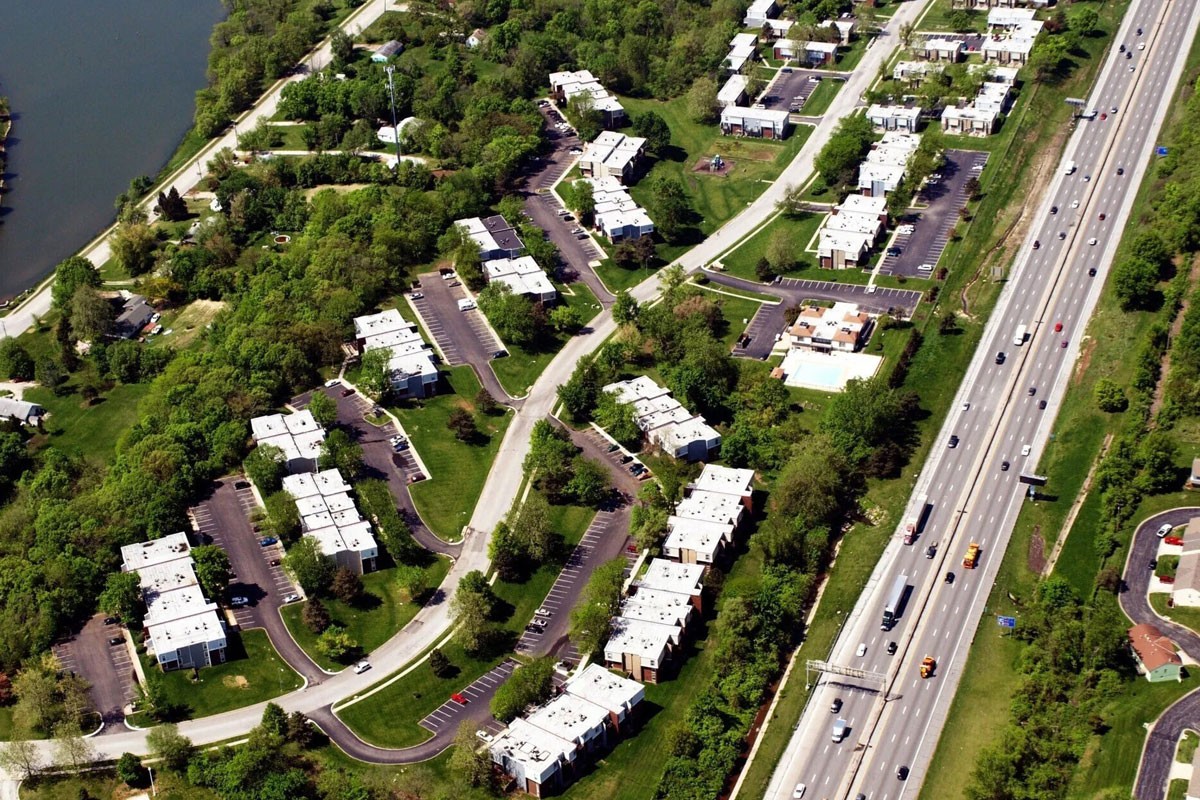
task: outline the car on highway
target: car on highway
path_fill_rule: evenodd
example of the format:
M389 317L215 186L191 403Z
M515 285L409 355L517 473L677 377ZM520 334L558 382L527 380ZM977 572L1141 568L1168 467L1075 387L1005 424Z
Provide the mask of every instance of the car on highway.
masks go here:
M1139 44L1137 48L1140 51L1144 51L1146 46L1144 42Z
M1094 246L1098 243L1098 239L1095 237L1091 237L1093 238L1089 238L1088 243L1090 246Z
M1125 52L1126 50L1126 45L1123 43L1119 45L1119 52Z
M1119 176L1123 176L1124 172L1124 171L1123 167L1118 167L1115 173Z
M247 606L249 602L248 598L241 596L235 596L230 598L230 605L234 608L239 608Z
M1061 321L1059 321L1055 323L1054 330L1056 332L1061 332L1063 328L1063 325Z
M1088 269L1088 273L1089 277L1094 277L1096 274L1096 270L1094 267Z
M1039 401L1038 406L1039 410L1044 410L1047 406L1047 401L1043 399Z
M1066 236L1066 232L1060 231L1057 237L1061 240L1065 240Z
M960 441L958 435L950 435L947 446L951 449L956 448Z
M838 713L842 709L843 703L842 698L836 698L832 701L830 709L831 713Z
M1024 444L1021 449L1021 456L1026 457L1031 453L1031 445L1027 444Z
M998 352L995 358L995 363L999 365L1004 363L1006 358L1006 354L1002 351Z
M961 410L965 412L969 410L970 408L970 403L971 402L967 401L962 403Z
M926 548L925 555L926 558L931 559L935 557L936 553L936 545L930 545Z
M1166 537L1172 531L1174 526L1168 523L1164 523L1157 531L1156 534L1157 538L1161 539Z
M1040 242L1041 241L1035 240L1033 244L1033 249L1040 249Z
M906 766L899 766L897 769L897 778L902 781L907 779L909 772L909 768Z
M856 657L864 657L867 651L867 647L866 643L860 643L856 651Z
M353 670L355 674L361 674L371 669L371 664L364 660L358 662L354 665Z
M898 646L895 641L889 641L885 651L890 655L893 655L897 652Z
M1107 112L1102 112L1100 115L1100 120L1102 121L1106 120L1108 115Z
M260 547L268 547L273 545L277 543L278 539L275 537L268 536L270 537L265 537L259 540Z
M1061 343L1061 348L1065 349L1066 348L1068 347L1068 340L1064 339Z
M949 570L945 575L944 580L946 584L953 584L955 579L955 573Z
M1055 205L1051 207L1050 212L1052 214L1057 214L1058 212L1058 207L1059 206Z
M1090 174L1085 174L1083 178L1084 182L1090 182L1090 178L1091 178Z
M1035 386L1031 386L1028 390L1028 395L1033 397L1036 393L1036 388Z
M800 800L805 797L806 789L806 785L803 783L797 783L793 791L792 796L793 800Z
M1128 59L1132 59L1132 51L1126 51L1126 56L1124 56Z
M1010 467L1010 461L1005 460L1001 462L1000 471L1008 471Z
M1078 199L1072 201L1071 206L1072 209L1078 208L1080 203Z
M1100 213L1099 216L1099 220L1103 222L1106 218L1106 214L1104 213Z

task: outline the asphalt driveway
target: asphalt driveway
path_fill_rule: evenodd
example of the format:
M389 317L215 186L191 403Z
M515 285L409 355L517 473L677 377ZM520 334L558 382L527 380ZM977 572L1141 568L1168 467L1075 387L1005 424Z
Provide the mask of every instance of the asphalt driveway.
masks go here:
M94 708L101 718L103 725L103 733L123 732L124 707L137 697L137 683L132 664L132 652L129 642L120 626L104 624L105 615L101 613L92 617L78 633L68 639L55 644L52 649L62 668L87 680L92 685L88 693ZM118 636L122 643L114 645L108 642Z
M410 298L429 334L433 336L448 365L470 364L481 383L498 402L511 404L512 400L495 375L490 365L493 355L504 348L495 338L488 327L481 311L476 308L465 311L459 310L458 301L470 296L457 278L447 279L437 272L419 275L422 298Z
M781 70L774 82L770 86L768 92L759 101L768 109L791 109L798 106L796 113L803 113L803 106L822 80L837 80L825 72L805 69L791 68L791 72L786 73Z

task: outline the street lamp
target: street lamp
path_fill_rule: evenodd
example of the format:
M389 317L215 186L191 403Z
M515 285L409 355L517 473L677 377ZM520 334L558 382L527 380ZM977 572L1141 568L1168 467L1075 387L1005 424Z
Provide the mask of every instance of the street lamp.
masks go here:
M393 64L386 65L391 111L393 126L393 136L395 144L396 158L397 175L400 161L400 149L398 125L397 121L393 80L395 68Z

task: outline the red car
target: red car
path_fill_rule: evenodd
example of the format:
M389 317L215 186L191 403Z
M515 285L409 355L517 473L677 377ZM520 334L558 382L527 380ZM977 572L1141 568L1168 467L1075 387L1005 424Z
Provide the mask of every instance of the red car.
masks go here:
M341 394L342 397L347 397L355 393L355 388L347 388L342 391Z
M468 701L461 693L455 693L451 695L451 700L461 705L466 705Z
M1068 345L1068 341L1064 339L1061 343L1061 347L1066 349Z
M1056 322L1054 329L1055 332L1061 332L1063 328L1063 326L1061 322Z
M1106 218L1106 214L1104 213L1100 213L1099 216L1099 220L1103 222Z

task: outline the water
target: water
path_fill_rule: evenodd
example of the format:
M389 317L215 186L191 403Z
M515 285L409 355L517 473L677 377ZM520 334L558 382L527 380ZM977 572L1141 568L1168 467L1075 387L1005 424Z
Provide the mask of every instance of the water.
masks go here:
M6 168L8 188L0 215L0 300L34 284L50 273L54 265L86 244L114 219L114 199L136 175L155 175L173 153L191 123L195 92L204 87L211 29L224 13L219 0L17 0L0 4L0 94L8 95L14 118Z

